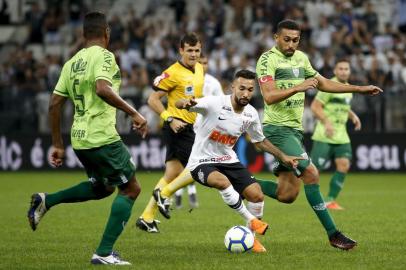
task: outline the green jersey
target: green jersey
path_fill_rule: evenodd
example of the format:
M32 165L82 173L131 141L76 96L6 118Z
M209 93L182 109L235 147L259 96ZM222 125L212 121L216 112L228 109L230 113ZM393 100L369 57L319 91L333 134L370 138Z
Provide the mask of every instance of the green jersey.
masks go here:
M262 54L257 63L256 71L259 82L265 82L274 79L279 90L287 89L295 86L301 83L306 79L317 76L318 72L313 69L307 56L302 52L298 50L290 57L284 56L275 46L272 49ZM304 107L305 92L298 93L278 103L270 105L265 104L263 124L272 124L272 125L289 127L303 131L302 122Z
M93 46L81 50L73 56L70 60L66 62L63 68L59 79L54 91L55 94L70 98L74 105L75 110L71 133L71 141L73 149L88 149L102 146L120 140L120 137L117 132L115 127L116 121L116 109L105 102L96 93L96 80L101 79L110 82L114 91L118 92L120 87L121 79L120 71L114 56L110 51L98 46Z
M350 142L346 127L348 119L349 112L351 108L352 93L328 93L319 91L315 98L323 104L323 109L324 113L327 118L332 124L334 129L334 133L332 137L327 137L325 132L325 128L323 124L318 120L313 134L312 139L317 141L334 144L345 144ZM334 81L338 81L335 77L331 79Z

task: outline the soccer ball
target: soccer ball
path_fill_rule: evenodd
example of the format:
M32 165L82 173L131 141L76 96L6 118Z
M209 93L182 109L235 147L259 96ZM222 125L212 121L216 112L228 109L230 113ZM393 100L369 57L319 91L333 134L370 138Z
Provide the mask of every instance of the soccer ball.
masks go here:
M224 242L227 249L228 250L233 253L242 253L251 250L253 246L254 242L254 235L251 231L251 230L244 226L238 225L240 226L235 226L229 229L226 234L225 237Z

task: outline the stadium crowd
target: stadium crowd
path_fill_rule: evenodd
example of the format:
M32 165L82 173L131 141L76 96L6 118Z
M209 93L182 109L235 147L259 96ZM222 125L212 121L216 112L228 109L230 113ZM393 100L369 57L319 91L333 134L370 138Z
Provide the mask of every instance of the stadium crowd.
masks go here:
M226 92L236 70L246 68L253 70L260 54L274 45L272 34L278 22L287 18L294 19L302 25L301 49L307 53L314 67L324 76L331 77L336 58L346 57L350 59L352 70L351 82L358 84L375 84L386 90L381 98L367 98L357 95L354 99L354 111L359 114L363 123L363 132L406 131L406 112L403 108L406 94L406 0L343 1L241 0L222 0L192 1L179 0L123 1L88 1L84 0L58 1L48 0L44 1L27 1L20 23L10 22L8 1L1 1L1 24L24 26L27 31L21 43L6 41L0 46L1 59L0 64L0 115L2 131L18 130L48 132L48 126L46 113L49 96L55 86L64 61L82 47L81 21L85 13L97 6L103 11L108 11L111 33L110 48L115 54L121 69L122 81L121 94L147 115L152 132L159 132L159 120L146 106L146 99L152 90L151 83L162 70L179 57L177 50L180 36L187 31L197 32L203 41L203 50L209 58L209 73L219 79ZM314 121L308 108L304 120L306 132L312 130ZM261 94L257 90L257 95L253 102L258 109L263 106ZM119 130L125 134L127 127L121 128L118 120ZM66 115L73 113L68 106ZM67 121L66 130L70 127Z

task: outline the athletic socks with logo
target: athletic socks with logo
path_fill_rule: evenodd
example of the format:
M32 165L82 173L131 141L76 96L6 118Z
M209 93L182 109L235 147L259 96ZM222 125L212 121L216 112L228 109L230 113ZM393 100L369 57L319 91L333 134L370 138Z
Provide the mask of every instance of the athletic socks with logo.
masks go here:
M309 185L304 185L305 192L307 200L310 205L320 221L329 236L335 232L337 231L336 227L325 205L325 203L320 192L319 185L317 184L307 184Z

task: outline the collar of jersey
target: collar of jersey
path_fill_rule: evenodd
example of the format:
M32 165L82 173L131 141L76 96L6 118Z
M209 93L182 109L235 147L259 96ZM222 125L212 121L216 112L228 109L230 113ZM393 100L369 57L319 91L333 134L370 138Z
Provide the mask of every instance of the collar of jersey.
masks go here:
M196 66L194 69L193 69L189 67L188 67L185 65L179 60L177 62L183 67L187 69L193 73L195 73Z

